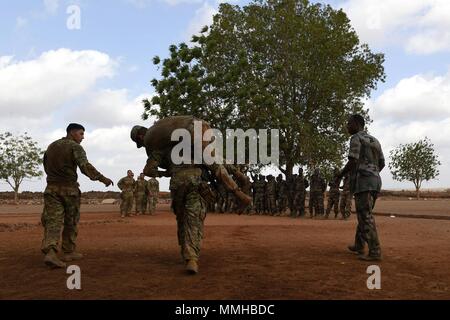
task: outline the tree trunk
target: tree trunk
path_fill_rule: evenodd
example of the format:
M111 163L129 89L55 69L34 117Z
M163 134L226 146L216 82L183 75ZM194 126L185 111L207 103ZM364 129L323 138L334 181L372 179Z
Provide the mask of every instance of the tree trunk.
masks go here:
M420 200L420 188L416 187L416 196L417 200Z
M18 205L18 201L19 199L18 195L18 191L16 188L14 191L14 201L15 205Z

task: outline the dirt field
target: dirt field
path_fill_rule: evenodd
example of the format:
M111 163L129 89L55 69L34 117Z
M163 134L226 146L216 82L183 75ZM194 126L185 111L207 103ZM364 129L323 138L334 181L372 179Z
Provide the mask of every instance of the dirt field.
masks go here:
M67 275L64 270L49 270L44 266L39 248L42 236L42 228L38 226L40 206L0 206L0 299L450 299L450 220L376 217L382 245L384 260L379 265L381 269L381 290L368 291L366 284L368 276L366 269L371 263L361 262L345 248L352 241L356 222L354 215L350 221L297 219L282 217L247 216L208 214L206 221L206 235L203 243L199 275L190 277L184 273L177 243L175 218L166 205L161 205L156 216L144 216L120 219L117 212L117 206L83 206L78 245L86 258L78 263L82 273L82 291L71 291L66 288ZM442 200L433 202L381 201L377 204L377 210L384 212L449 215L449 201Z

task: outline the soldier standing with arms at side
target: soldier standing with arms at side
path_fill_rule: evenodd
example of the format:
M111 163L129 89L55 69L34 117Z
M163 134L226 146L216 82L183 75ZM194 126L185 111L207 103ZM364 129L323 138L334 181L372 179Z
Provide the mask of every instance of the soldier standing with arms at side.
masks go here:
M47 266L55 268L62 268L67 267L63 261L68 262L81 259L83 257L81 253L76 252L76 242L78 231L78 224L80 217L80 202L81 194L77 180L77 167L80 168L81 172L92 180L104 183L106 187L113 185L112 181L101 174L89 163L84 148L80 145L84 137L85 128L78 124L71 124L66 128L67 136L50 144L45 153L43 161L45 171L47 175L47 186L44 193L44 208L41 219L42 224L44 228L44 237L42 243L42 251L45 255L44 262ZM63 224L62 239L62 250L64 254L61 262L56 254L58 249L61 232Z
M298 171L298 175L294 180L294 205L295 215L293 215L294 219L296 217L303 217L305 214L305 206L306 190L309 186L308 180L304 177L303 173L303 169L300 167Z
M135 183L134 195L135 197L135 210L137 217L141 214L146 214L147 204L147 181L145 180L145 176L142 172L139 176L139 177Z
M129 217L132 209L134 196L134 190L135 186L134 173L130 170L127 171L127 176L120 179L117 185L121 191L121 200L120 209L121 217Z
M288 200L287 195L287 187L286 182L283 178L282 174L279 174L277 178L277 194L278 214L282 215L286 213L287 203Z
M148 209L149 215L154 215L156 210L157 202L158 204L159 192L159 182L156 178L152 177L147 181L148 195Z
M347 219L351 216L352 200L353 196L350 191L350 178L349 174L346 174L343 178L343 186L340 188L342 189L340 201L340 212L342 216L343 219Z
M340 174L340 179L350 172L350 191L355 197L356 210L358 221L354 244L348 247L350 251L358 253L361 260L372 261L377 261L381 260L381 250L374 218L372 213L376 200L381 189L381 178L379 172L381 172L385 166L385 161L381 146L378 140L364 131L365 126L365 122L363 117L359 115L352 115L348 121L347 126L347 130L352 136L350 140L350 148L348 158L348 162ZM364 256L364 247L367 242L369 249L368 256Z
M268 177L268 181L266 185L267 206L268 214L273 215L277 214L276 197L276 182L274 176L270 175Z
M255 202L255 210L256 214L260 215L264 213L264 200L265 186L264 177L261 175L259 175L259 179L258 179L254 182Z
M311 178L310 198L309 205L310 216L311 218L317 215L324 216L324 193L326 189L326 183L323 177L322 177L318 168L316 168Z
M335 168L333 177L331 181L329 183L329 188L330 186L328 197L326 215L327 220L331 211L334 207L335 219L336 219L339 213L339 202L340 192L339 188L341 180L339 177L340 170L337 168Z

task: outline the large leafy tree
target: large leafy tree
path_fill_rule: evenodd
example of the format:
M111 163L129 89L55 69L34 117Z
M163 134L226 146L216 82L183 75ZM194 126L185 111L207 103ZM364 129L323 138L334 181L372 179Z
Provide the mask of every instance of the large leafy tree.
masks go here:
M413 182L416 190L416 195L417 199L420 199L420 191L423 181L428 181L436 178L439 174L438 166L441 164L435 151L434 146L429 139L425 138L417 142L406 144L402 144L390 152L390 160L389 167L394 180L401 181L408 181Z
M0 134L0 179L5 180L10 186L13 189L15 197L14 199L16 204L18 201L18 195L20 186L25 179L38 177L42 176L42 171L40 171L40 166L42 163L42 159L43 151L38 146L36 142L26 133L19 136L14 136L11 132L8 132Z
M345 13L328 5L310 3L306 0L269 0L253 2L243 7L222 3L211 27L205 27L199 36L193 36L193 46L183 44L170 46L170 56L162 61L157 56L153 62L161 68L161 79L151 80L157 95L150 101L145 101L145 116L154 115L160 118L180 114L191 114L209 121L213 126L223 130L227 128L263 128L280 130L280 170L290 176L295 165L305 165L311 169L327 161L333 165L339 165L342 159L347 138L345 124L349 115L356 112L366 114L362 102L385 76L383 67L384 55L372 53L366 44L361 44Z

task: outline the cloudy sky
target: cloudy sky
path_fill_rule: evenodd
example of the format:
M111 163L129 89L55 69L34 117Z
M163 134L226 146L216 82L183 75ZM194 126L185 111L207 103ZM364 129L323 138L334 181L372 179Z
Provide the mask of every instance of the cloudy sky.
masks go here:
M128 167L136 172L141 171L146 159L144 151L135 148L129 139L130 128L136 124L150 126L152 122L139 120L143 110L140 100L152 95L151 79L160 75L150 60L155 55L166 56L169 44L186 41L204 25L210 23L219 3L215 0L116 0L112 1L62 0L0 1L0 131L11 131L17 134L27 131L45 149L49 143L65 135L64 129L70 121L84 123L87 130L83 144L90 160L102 173L116 181L126 174ZM450 175L448 164L450 155L450 0L329 0L324 2L345 10L349 16L362 41L368 43L372 50L386 53L387 82L379 86L368 102L374 122L369 129L381 142L386 155L395 145L415 141L427 135L436 146L442 165L439 179L426 184L427 188L449 187ZM392 181L387 169L383 174L384 189L412 188L411 184ZM81 190L104 190L103 185L80 176ZM45 181L25 181L22 190L38 191L44 189ZM80 29L73 29L76 23L71 14L80 9ZM8 190L8 185L0 181L0 191ZM161 188L167 190L168 184L164 179ZM232 1L242 5L248 1Z

